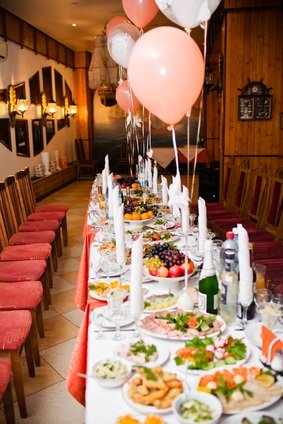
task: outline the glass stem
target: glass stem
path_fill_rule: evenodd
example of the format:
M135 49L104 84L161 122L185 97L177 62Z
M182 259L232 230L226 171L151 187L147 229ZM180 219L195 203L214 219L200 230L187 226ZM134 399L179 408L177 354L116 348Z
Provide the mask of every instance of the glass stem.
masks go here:
M247 317L248 306L247 305L243 306L245 305L242 305L243 310L242 323L243 327L245 328L247 325L248 320Z

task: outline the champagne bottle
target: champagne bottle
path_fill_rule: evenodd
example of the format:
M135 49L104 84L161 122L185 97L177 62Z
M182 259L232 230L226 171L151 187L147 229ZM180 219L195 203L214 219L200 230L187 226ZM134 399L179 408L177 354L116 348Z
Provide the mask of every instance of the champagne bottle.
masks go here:
M212 240L205 240L205 252L203 266L200 276L199 283L198 307L201 312L207 313L218 314L219 293L218 285L218 281L215 270L213 262L213 254L212 256L213 248L213 244Z

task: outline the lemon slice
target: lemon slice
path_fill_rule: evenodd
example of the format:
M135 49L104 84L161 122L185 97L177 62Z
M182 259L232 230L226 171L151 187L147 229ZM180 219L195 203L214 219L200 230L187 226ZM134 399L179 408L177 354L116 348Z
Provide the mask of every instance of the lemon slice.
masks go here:
M256 379L257 380L259 381L261 385L267 388L272 386L274 384L274 380L275 381L273 376L269 374L261 374L257 376Z

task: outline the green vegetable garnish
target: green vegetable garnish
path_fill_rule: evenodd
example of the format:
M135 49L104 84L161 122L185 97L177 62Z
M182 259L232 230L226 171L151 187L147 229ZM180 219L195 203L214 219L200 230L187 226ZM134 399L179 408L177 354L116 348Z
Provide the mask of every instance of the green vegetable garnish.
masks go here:
M151 357L157 350L155 345L145 345L144 341L142 340L138 340L138 341L130 346L130 353L136 356L137 355L140 353L144 353L145 355L145 361L148 362L149 362Z

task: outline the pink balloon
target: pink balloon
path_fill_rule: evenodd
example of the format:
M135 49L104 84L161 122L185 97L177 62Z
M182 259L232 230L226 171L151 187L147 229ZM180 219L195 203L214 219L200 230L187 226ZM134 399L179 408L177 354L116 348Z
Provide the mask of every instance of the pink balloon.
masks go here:
M108 37L113 28L117 25L121 23L130 23L130 22L126 17L122 16L118 16L113 18L107 23L105 30L106 30L106 36Z
M167 124L172 125L180 121L191 108L197 99L201 91L203 83L205 66L203 56L196 42L187 34L183 31L179 29L171 27L158 27L143 34L137 41L131 53L128 69L128 78L135 93L140 102L151 112Z
M126 14L133 23L139 28L143 28L150 22L154 19L157 14L159 10L154 0L122 0L123 7Z
M116 90L116 101L123 111L128 112L134 113L141 105L139 101L136 97L132 89L131 88L128 80L126 80L121 83L118 86Z

